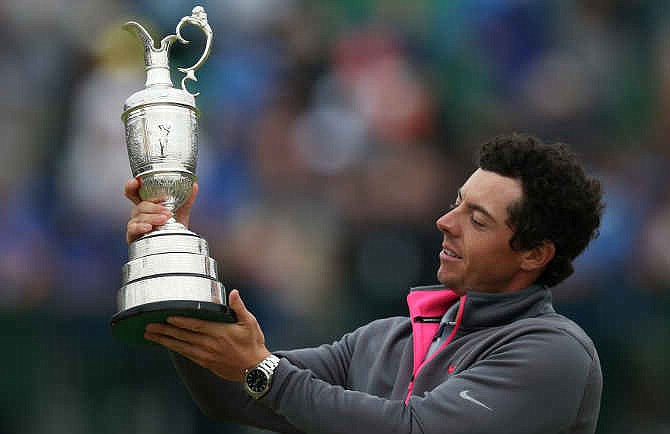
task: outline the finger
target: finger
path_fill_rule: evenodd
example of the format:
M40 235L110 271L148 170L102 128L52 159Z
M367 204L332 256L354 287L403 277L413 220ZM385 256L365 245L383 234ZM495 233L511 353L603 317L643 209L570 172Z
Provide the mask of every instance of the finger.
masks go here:
M189 223L191 209L194 203L198 193L199 187L197 183L194 183L193 186L192 193L184 204L175 211L175 217L177 221L188 227Z
M214 347L212 338L204 334L191 331L166 324L158 323L151 323L146 326L145 331L151 334L165 335L191 344L199 347L211 349Z
M212 326L216 326L222 323L202 320L200 319L182 316L171 316L166 319L167 323L177 328L187 330L191 332L203 334L211 336L215 334L212 329Z
M156 227L167 223L168 217L162 214L158 215L149 215L143 214L130 220L127 225L126 239L128 243L131 243L141 236L151 231Z
M237 289L234 289L229 296L229 306L234 312L239 323L243 323L253 321L255 321L255 317L248 311Z
M148 340L159 344L166 348L176 352L188 358L201 366L206 367L207 361L211 359L211 354L207 351L191 344L165 335L146 332L144 334L144 338Z
M130 221L128 222L147 223L156 226L162 225L162 224L166 223L169 218L169 216L165 214L140 214L128 220Z
M148 201L142 201L134 207L131 212L131 216L135 217L141 214L162 214L167 215L169 218L172 214L169 209L162 204Z
M139 195L140 182L136 177L127 181L124 186L124 195L135 204L139 204L142 200Z
M199 185L196 183L194 183L192 188L192 192L188 199L187 200L182 206L182 208L185 208L190 209L195 201L196 198L199 190Z
M148 201L156 203L164 202L166 196L159 196L150 198L146 198L142 199L139 192L141 185L141 180L137 178L134 178L127 181L124 186L124 195L129 199L136 205L143 201Z
M153 229L153 225L146 223L137 222L131 220L127 226L127 242L131 243L141 236L149 232Z

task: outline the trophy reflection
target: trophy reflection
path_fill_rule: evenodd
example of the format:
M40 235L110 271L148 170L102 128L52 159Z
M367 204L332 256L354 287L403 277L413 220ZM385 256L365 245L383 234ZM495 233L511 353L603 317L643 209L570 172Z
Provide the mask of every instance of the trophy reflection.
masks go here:
M186 90L186 80L196 81L195 72L206 60L210 52L213 34L203 7L195 6L191 15L181 19L176 28L176 35L169 35L162 39L158 48L149 34L140 24L132 21L125 24L124 29L133 32L143 43L147 77L144 89L133 94L126 100L122 117L125 127L125 137L132 175L141 179L140 197L144 200L160 199L167 208L174 212L190 197L195 177L198 150L199 112L195 104L195 95ZM220 282L217 262L210 257L207 241L171 218L167 223L133 242L129 247L129 260L122 268L122 286L118 293L118 311L111 319L112 334L121 341L130 344L150 344L143 337L145 325L152 322L162 322L170 315L181 315L216 321L235 322L234 315L227 305L225 286ZM168 51L173 42L188 43L181 35L181 27L188 24L195 25L205 33L207 39L204 52L196 64L189 68L178 68L185 75L181 82L181 89L174 88L170 77Z

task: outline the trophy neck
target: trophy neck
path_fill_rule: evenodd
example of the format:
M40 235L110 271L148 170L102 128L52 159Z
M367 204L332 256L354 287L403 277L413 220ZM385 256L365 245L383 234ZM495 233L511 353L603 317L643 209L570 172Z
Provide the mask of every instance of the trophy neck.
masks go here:
M146 68L147 78L145 84L146 88L153 87L173 87L170 75L170 71L168 67L160 66L150 66Z
M168 55L169 49L176 36L172 35L165 38L161 43L161 47L157 49L152 45L145 45L145 57L147 78L145 84L146 88L155 87L174 87L170 75L169 63Z

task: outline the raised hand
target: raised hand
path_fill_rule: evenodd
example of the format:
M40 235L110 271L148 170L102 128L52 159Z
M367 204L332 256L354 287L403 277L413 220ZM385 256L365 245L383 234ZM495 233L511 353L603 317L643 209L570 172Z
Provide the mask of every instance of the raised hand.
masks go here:
M149 201L144 201L139 197L140 179L134 178L127 181L124 187L124 195L136 205L131 212L131 217L127 225L126 239L129 244L156 227L165 224L172 214L166 207L162 205L160 199ZM190 216L190 212L198 192L198 184L194 182L192 193L188 200L174 213L175 219L186 227L188 227Z

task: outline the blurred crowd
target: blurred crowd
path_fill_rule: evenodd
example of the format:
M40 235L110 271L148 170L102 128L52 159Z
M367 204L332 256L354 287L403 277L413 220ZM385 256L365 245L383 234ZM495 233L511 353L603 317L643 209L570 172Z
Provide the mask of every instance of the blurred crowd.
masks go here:
M476 146L498 133L528 132L548 141L568 142L604 184L607 206L599 237L576 263L576 275L553 291L557 309L579 322L594 340L602 358L605 386L599 433L670 433L670 416L665 405L670 376L665 368L670 360L670 145L670 10L666 1L582 0L478 0L474 1L404 0L203 0L215 37L213 51L191 88L200 91L201 135L198 181L201 187L190 227L208 240L229 288L237 287L263 327L271 349L326 343L375 317L406 314L405 296L410 285L434 283L441 238L434 225L474 166ZM177 21L192 11L190 2L147 0L106 1L24 0L0 3L1 150L0 165L0 319L5 356L0 363L4 395L0 400L0 432L43 433L133 432L144 433L249 432L239 427L206 421L191 404L162 351L128 348L112 340L108 327L127 254L124 232L131 205L122 195L123 183L131 176L120 117L125 98L143 87L145 76L140 42L120 28L130 18L150 27L156 39L174 32ZM181 81L175 66L190 66L200 55L205 39L193 28L186 34L194 43L172 48L174 83Z

